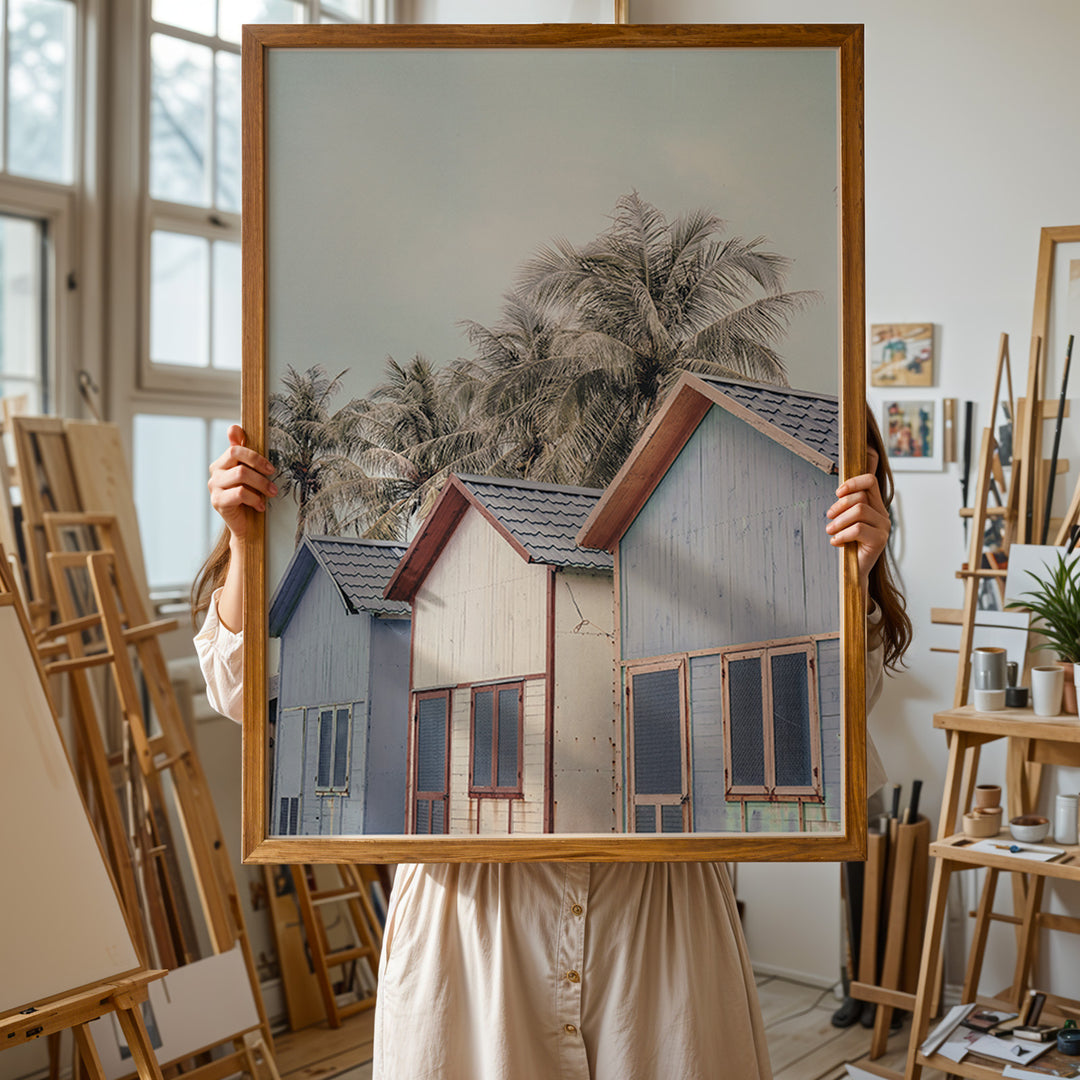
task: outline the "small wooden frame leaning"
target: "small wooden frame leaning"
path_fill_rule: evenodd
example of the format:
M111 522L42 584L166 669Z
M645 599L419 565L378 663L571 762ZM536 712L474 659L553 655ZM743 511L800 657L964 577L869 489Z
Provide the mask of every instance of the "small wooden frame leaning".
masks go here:
M385 383L383 356L412 371L514 335L495 310L518 269L565 257L628 227L667 269L668 293L656 286L650 333L691 297L681 276L738 251L746 292L705 322L664 325L668 340L682 333L684 362L662 379L624 464L576 486L479 474L497 465L454 466L440 493L414 505L408 542L366 541L357 503L335 502L359 474L337 458L339 494L314 488L293 504L300 473L280 467L285 494L247 532L244 589L243 855L250 862L845 860L866 857L865 610L853 547L835 556L824 534L824 513L841 478L865 469L862 26L245 26L243 46L243 425L254 450L283 454L300 388L314 389L326 418ZM706 546L669 555L666 566L696 561L685 605L710 596L708 617L658 612L643 621L633 603L676 586L638 583L628 547L665 499L721 484L741 493L707 525ZM633 350L561 313L560 350L610 348L625 360ZM740 705L759 712L733 737L718 705L738 677ZM766 478L736 485L735 453ZM733 649L757 641L776 647L741 661ZM802 337L761 329L811 319ZM373 713L384 695L399 695L378 728ZM762 313L753 343L744 338L749 309ZM762 793L757 801L724 799L734 788ZM762 507L732 508L751 488ZM714 549L745 552L750 571ZM569 284L546 311L571 304ZM611 124L613 102L631 122Z

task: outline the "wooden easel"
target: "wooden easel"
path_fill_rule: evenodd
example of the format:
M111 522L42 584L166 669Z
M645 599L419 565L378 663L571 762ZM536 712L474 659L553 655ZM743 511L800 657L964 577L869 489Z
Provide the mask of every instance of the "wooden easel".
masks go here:
M314 878L315 867L292 866L292 876L304 925L313 968L319 986L330 1027L338 1028L344 1018L374 1006L376 998L378 962L382 933L360 866L341 864L336 866L341 882L337 889L313 888L309 881L309 873ZM356 1000L344 1005L337 1004L330 972L334 968L355 963L365 964L367 972L365 980L354 974L354 983L359 983L360 991ZM322 913L328 904L345 910L350 918L354 943L338 950L331 947Z
M50 553L46 556L57 595L66 594L65 613L74 611L73 572L84 571L93 595L93 613L79 615L62 623L70 652L80 653L79 636L92 624L101 630L104 648L97 661L106 663L113 679L137 768L132 770L147 793L151 829L149 853L158 854L167 824L158 810L165 805L163 776L170 779L214 952L224 952L239 941L259 1016L263 1042L269 1049L273 1045L235 879L203 770L179 711L158 637L173 626L171 620L148 621L115 518L108 514L43 514L43 527ZM135 666L136 660L160 734L151 736ZM154 938L160 940L171 931L158 926ZM166 896L163 908L173 910Z

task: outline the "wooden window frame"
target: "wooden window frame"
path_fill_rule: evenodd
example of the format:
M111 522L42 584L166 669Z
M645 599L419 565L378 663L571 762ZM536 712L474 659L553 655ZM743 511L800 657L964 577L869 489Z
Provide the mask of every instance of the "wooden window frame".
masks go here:
M625 755L628 799L627 832L637 833L637 806L655 806L655 832L641 835L661 835L662 806L677 805L682 807L683 833L693 832L692 766L691 759L688 673L689 669L687 656L650 662L626 664L624 695L626 705L626 748ZM674 794L652 795L639 795L636 790L633 703L632 683L634 675L674 669L679 672L679 693L681 773L683 790L675 799Z
M523 786L524 700L524 680L473 685L470 689L469 785L469 796L473 798L489 798L520 799L524 797ZM517 753L516 785L501 787L497 785L498 771L498 737L499 727L498 698L502 691L516 689L518 694ZM488 693L494 694L492 728L492 773L496 783L492 785L477 784L474 771L476 739L475 727L477 694Z
M725 798L729 801L824 802L825 798L822 771L821 738L816 639L809 637L801 637L738 646L721 651L721 696L725 760ZM799 654L806 654L811 753L811 768L815 781L812 785L777 786L775 776L775 747L773 735L773 698L770 660L773 656ZM765 784L760 785L737 785L733 783L729 663L734 660L745 660L753 657L761 658L762 702L762 720L764 743Z
M346 763L344 784L337 786L333 784L321 785L318 781L318 759L315 763L316 771L314 794L319 797L325 797L349 795L349 772L351 767L352 749L353 703L334 703L307 707L306 713L315 712L318 726L317 739L321 741L321 728L324 713L330 711L333 717L332 740L330 759L330 771L332 780L336 758L336 728L339 710L346 709L348 714L345 754Z
M450 766L452 734L451 728L453 703L453 691L449 688L435 690L413 691L410 714L409 751L409 797L407 819L408 835L439 835L429 831L425 833L417 833L416 803L424 800L429 803L428 818L429 826L432 819L432 805L439 800L444 802L443 826L442 833L449 834ZM419 702L434 698L440 698L445 702L446 728L444 790L440 792L420 791L419 785L418 721L419 717Z

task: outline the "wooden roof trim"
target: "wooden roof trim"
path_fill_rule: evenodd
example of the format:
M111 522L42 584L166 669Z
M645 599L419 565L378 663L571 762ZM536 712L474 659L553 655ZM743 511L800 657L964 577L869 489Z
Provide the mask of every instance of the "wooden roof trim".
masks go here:
M575 539L579 546L613 552L620 537L639 512L659 481L677 457L711 406L711 401L700 391L703 384L684 373L680 378L589 515Z
M835 463L734 400L716 386L685 371L580 529L576 541L579 546L614 551L618 542L679 454L712 405L716 404L828 475L836 471Z
M407 549L384 590L384 598L411 603L420 587L468 509L472 507L482 515L525 561L532 562L528 551L461 481L456 475L450 474L435 504Z

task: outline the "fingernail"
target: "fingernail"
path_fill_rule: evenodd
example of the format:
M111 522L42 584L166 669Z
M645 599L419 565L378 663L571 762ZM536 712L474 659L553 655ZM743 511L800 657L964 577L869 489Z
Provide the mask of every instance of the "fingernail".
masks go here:
M269 487L270 494L275 497L278 493L277 486L271 483Z

